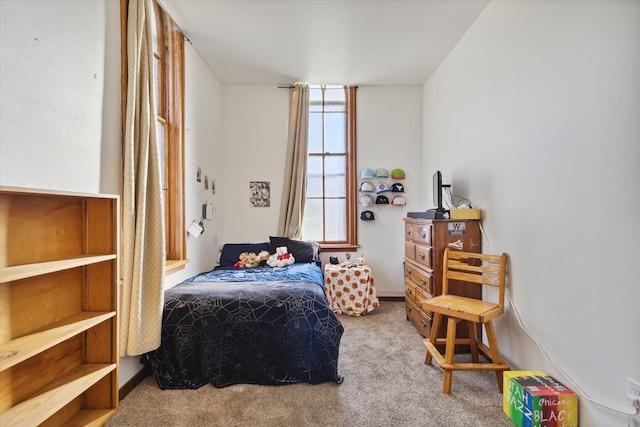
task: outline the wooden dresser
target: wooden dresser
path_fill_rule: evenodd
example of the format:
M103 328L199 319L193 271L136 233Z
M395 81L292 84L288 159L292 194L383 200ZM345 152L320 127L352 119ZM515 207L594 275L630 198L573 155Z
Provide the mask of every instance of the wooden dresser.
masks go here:
M119 196L84 194L0 187L0 418L3 426L70 426L103 425L115 413L118 403L118 331L117 314L118 296Z
M431 313L422 310L419 302L442 293L442 268L444 249L448 246L454 249L470 252L481 252L481 243L480 224L478 220L448 220L409 218L405 218L405 253L404 262L405 300L407 320L411 320L422 336L429 337L431 330ZM481 290L477 286L469 289L463 284L450 281L450 289L456 293L460 292L464 296L481 299ZM467 337L469 332L463 328L459 328L457 337ZM443 322L440 326L440 336L444 336L447 322Z

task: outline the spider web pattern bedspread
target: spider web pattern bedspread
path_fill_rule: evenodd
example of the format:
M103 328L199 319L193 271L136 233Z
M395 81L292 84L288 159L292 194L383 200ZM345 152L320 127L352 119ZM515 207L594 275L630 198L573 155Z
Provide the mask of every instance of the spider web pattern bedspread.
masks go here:
M294 264L287 274L284 269L250 269L256 273L249 273L245 270L216 270L196 276L166 291L160 348L148 354L148 359L161 389L198 388L208 383L221 387L242 383L276 385L303 382L315 384L328 381L341 382L342 378L338 373L338 355L343 326L328 304L322 286L322 273L315 264ZM243 280L259 277L259 281L245 282L229 281L235 272ZM304 280L292 280L282 279L290 273ZM270 270L277 281L265 281L265 274L270 275ZM319 270L319 284L314 271L300 274L308 269Z

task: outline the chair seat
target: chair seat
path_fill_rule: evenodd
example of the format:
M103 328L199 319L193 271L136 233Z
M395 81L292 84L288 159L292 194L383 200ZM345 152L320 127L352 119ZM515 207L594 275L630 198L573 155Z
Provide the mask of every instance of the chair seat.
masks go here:
M448 294L449 295L442 295L431 298L422 302L422 306L423 310L436 312L447 316L451 316L479 323L483 323L494 318L502 313L501 307L497 304L489 302L466 297Z

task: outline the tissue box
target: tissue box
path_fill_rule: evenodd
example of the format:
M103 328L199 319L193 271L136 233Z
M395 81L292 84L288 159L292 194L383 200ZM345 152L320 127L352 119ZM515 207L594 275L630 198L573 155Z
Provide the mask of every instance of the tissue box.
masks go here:
M481 209L452 209L449 213L449 219L481 219Z
M519 427L578 427L578 399L574 392L543 371L505 371L503 378L503 409L506 415Z

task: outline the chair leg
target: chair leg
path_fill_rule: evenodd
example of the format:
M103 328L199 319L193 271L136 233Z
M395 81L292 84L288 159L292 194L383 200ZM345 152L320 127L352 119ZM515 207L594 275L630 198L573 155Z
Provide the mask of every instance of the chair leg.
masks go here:
M501 361L497 341L493 327L492 323L493 322L489 321L484 323L485 328L490 351L491 353L491 358L493 363L500 363ZM498 384L499 392L502 393L503 391L503 370L495 370L496 380Z
M430 342L435 345L437 337L437 333L441 319L441 314L437 313L433 313L432 326L429 338ZM425 364L430 366L432 359L432 355L428 350L425 357Z
M449 317L447 327L446 349L445 352L445 362L450 365L454 363L455 346L456 330L456 326L459 319ZM451 390L452 374L452 370L450 369L444 368L444 373L443 394L450 394Z
M476 323L467 320L469 338L469 342L471 355L473 363L479 363L478 354L478 349L476 333Z

